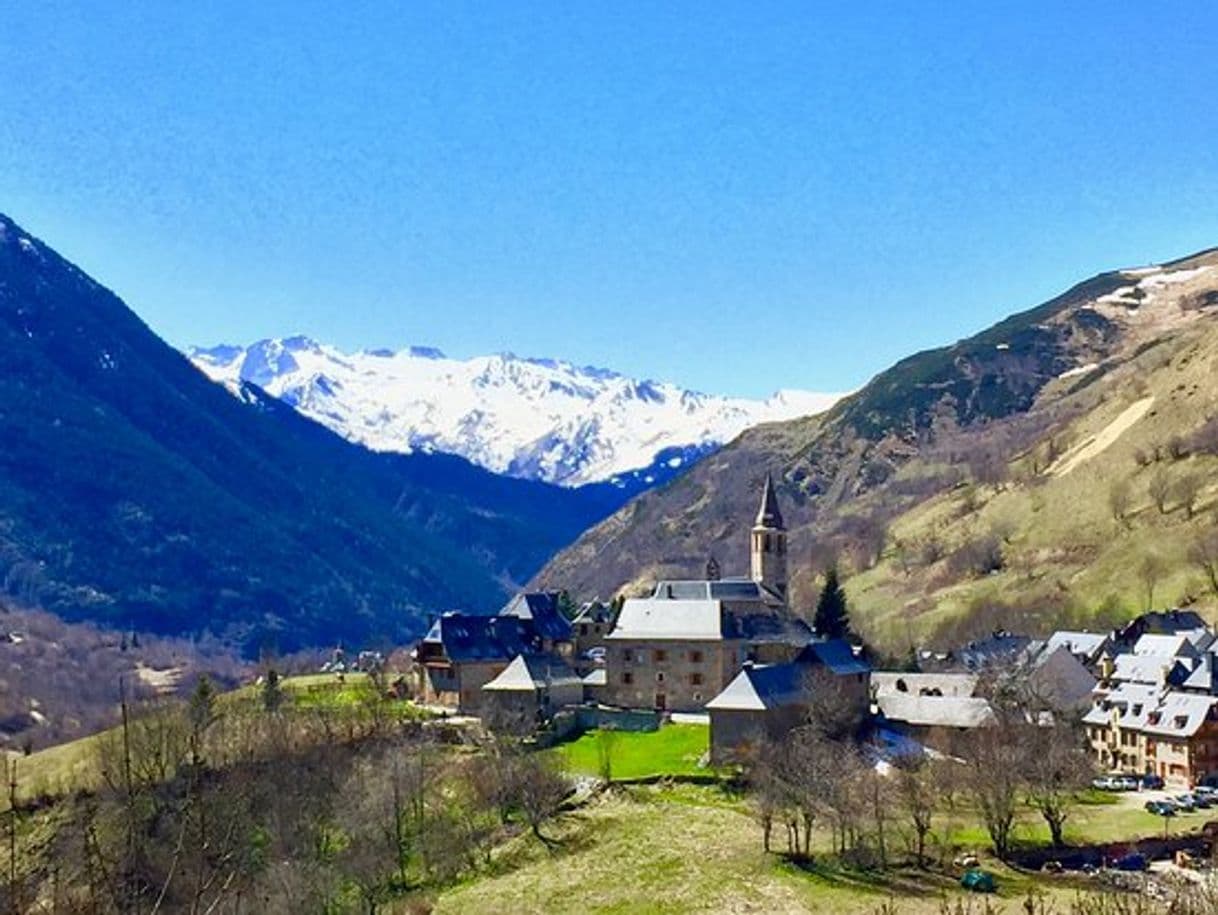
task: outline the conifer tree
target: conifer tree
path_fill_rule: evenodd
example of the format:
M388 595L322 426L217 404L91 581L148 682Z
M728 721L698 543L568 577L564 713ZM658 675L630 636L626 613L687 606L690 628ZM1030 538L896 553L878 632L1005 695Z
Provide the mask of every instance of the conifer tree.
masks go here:
M825 576L825 583L817 603L813 626L817 635L827 639L844 638L850 634L850 626L846 596L841 586L836 567L830 567Z

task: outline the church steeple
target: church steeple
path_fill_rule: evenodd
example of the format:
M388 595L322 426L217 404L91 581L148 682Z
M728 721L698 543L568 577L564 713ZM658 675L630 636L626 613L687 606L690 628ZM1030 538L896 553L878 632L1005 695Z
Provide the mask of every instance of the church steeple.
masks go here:
M785 600L787 591L786 546L787 534L771 476L767 474L757 517L751 532L751 572L753 580L779 595Z

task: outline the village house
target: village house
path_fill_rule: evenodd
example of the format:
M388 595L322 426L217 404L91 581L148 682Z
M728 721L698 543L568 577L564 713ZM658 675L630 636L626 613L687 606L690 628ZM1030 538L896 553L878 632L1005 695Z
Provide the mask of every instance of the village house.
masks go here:
M454 611L442 614L415 648L414 657L418 671L417 694L423 702L451 707L465 714L479 714L483 699L482 687L501 674L517 656L553 655L562 659L572 652L569 624L560 613L557 594L534 593L516 596L499 614L488 616Z
M807 723L818 712L829 712L836 721L862 723L868 714L870 668L843 639L809 643L793 661L776 664L746 664L725 688L706 705L710 717L711 759L716 764L746 759L768 741L780 739L795 727Z
M1173 690L1154 684L1124 683L1097 698L1082 720L1098 765L1106 770L1157 775L1173 786L1185 787L1195 785L1205 776L1218 770L1218 698Z
M528 734L553 717L554 713L567 706L577 705L583 701L584 687L582 679L561 659L552 655L521 655L516 656L501 673L482 687L482 718L491 729L507 733Z
M767 476L756 521L750 533L751 578L660 581L649 598L625 600L612 631L605 637L606 683L602 692L605 703L627 707L699 712L735 678L746 662L781 663L793 660L812 637L808 625L790 615L787 608L786 530L771 479Z

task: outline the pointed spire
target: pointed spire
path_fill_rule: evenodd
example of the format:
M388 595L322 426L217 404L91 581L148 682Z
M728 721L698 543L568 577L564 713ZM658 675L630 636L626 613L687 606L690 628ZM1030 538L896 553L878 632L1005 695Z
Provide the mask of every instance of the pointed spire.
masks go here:
M760 507L755 526L781 530L785 529L783 518L780 512L771 474L767 474Z

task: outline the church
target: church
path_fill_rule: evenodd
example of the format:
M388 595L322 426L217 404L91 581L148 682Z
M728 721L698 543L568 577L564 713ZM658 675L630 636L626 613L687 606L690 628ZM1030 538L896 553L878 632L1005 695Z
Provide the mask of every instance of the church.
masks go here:
M661 580L650 597L625 600L613 631L606 636L606 680L601 701L623 707L678 711L702 711L749 663L774 664L792 661L813 637L807 624L791 615L788 605L787 533L771 477L766 478L756 519L750 532L750 578L720 578L715 560L709 561L705 580Z

